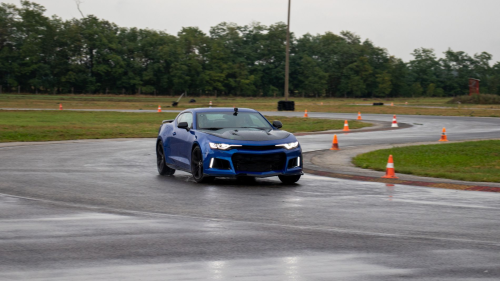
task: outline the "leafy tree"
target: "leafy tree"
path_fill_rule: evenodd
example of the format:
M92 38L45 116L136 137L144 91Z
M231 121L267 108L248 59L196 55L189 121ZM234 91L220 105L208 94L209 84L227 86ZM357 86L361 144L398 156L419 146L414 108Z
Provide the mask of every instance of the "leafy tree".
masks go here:
M304 56L301 62L300 88L298 88L301 92L314 94L317 97L322 95L325 91L327 87L327 82L328 74L322 71L318 64L315 60L308 56Z
M412 97L418 96L422 96L421 95L423 91L423 89L419 82L415 83L411 86L411 91Z
M491 93L492 75L492 68L490 64L492 59L492 55L486 52L482 52L482 53L474 55L472 65L474 78L477 78L481 80L481 87L483 92L487 93Z
M407 81L410 79L409 74L409 70L407 64L400 59L395 58L392 55L389 59L387 67L389 67L387 71L391 78L391 91L389 95L393 97L404 96L410 96L410 86L411 84Z
M22 0L18 6L4 3L0 3L0 85L3 91L15 91L53 93L85 93L174 94L186 93L249 96L263 95L268 96L283 95L285 66L286 24L281 22L268 26L255 22L244 26L223 22L211 28L208 35L196 27L186 27L175 35L151 29L125 28L92 15L70 20L63 20L55 16L47 17L43 6L26 0ZM442 59L438 59L432 49L422 48L414 50L412 60L407 63L388 54L387 50L352 32L343 31L338 34L328 32L323 34L296 36L291 33L290 80L291 94L299 92L304 94L318 96L363 98L367 97L434 96L449 96L468 93L468 78L473 77L481 80L481 92L500 94L500 64L492 62L492 55L484 52L471 56L461 51L446 50Z
M409 68L410 72L409 74L413 83L418 83L422 86L426 88L430 83L436 83L438 79L438 75L439 63L437 59L433 49L420 48L415 50L412 54L415 59L409 62Z
M434 96L438 97L442 97L445 96L445 93L443 89L441 88L437 88L436 90L435 88L434 95Z
M18 16L18 10L15 5L1 3L0 6L0 85L6 90L11 87L17 87L19 84L18 78L21 73L20 64L21 56L18 51L22 44L22 40L21 39L22 35L21 31L18 27L19 23L16 19Z
M492 73L491 72L490 86L489 84L490 93L500 95L500 62L498 62L492 67L491 71Z
M345 93L351 93L353 97L362 97L367 91L367 83L371 77L373 69L368 62L368 57L359 57L357 61L351 64L344 69L345 76L346 76L347 83L343 84L347 87L344 89Z
M377 79L378 87L376 91L375 92L375 96L378 97L385 97L389 96L389 93L391 93L392 87L391 76L389 73L385 72L377 75Z
M444 71L446 75L443 82L445 89L455 94L464 94L468 92L468 88L464 87L468 84L468 79L475 76L473 72L474 62L472 58L464 52L461 51L455 52L450 49L445 52L444 51L445 57L441 62Z
M426 93L426 96L431 97L433 97L435 94L436 84L432 83L428 85Z

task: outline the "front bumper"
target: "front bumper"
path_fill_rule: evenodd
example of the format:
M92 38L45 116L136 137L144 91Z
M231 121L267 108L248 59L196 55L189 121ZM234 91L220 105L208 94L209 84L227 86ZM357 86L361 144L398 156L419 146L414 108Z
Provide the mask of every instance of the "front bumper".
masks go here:
M257 177L268 177L282 175L302 175L303 159L300 146L294 149L288 150L284 148L278 148L269 150L259 151L234 148L226 151L222 150L216 150L206 147L204 151L204 174L209 176L226 177L248 176ZM258 163L251 163L255 158Z

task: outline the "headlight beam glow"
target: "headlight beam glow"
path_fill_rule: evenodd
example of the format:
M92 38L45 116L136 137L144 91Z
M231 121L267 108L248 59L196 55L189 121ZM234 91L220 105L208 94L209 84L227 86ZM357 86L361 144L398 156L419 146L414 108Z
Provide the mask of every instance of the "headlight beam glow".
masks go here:
M294 148L298 147L299 143L300 142L293 142L291 143L276 145L278 147L284 147L289 150Z
M243 145L233 145L221 143L211 143L210 141L209 145L211 149L226 150L227 150L233 147L240 147Z

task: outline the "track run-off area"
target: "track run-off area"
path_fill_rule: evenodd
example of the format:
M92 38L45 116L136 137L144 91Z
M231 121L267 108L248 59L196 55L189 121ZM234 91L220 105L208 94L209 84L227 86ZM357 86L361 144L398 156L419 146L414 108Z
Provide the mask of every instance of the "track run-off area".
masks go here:
M213 184L197 184L185 172L177 172L173 177L160 177L156 170L155 139L117 139L113 140L86 140L40 143L0 143L0 280L406 280L499 280L500 273L500 193L459 190L324 177L306 173L297 184L284 185L276 178L257 179L254 183L218 178ZM375 122L380 130L376 129L349 133L337 133L341 150L366 149L381 146L438 142L442 128L446 127L449 141L500 139L500 118L418 116L397 115L401 129L389 130L392 115L363 114L363 121ZM331 147L333 134L311 134L297 136L304 152L320 154ZM313 113L309 113L310 118L356 119L356 114ZM268 116L302 116L300 112L262 112ZM345 173L377 176L381 173L351 169Z

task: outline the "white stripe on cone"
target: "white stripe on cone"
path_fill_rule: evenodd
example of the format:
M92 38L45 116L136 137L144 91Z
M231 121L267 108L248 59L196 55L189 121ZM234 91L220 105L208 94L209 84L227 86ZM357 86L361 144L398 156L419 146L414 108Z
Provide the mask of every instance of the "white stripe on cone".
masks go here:
M391 127L398 127L397 121L396 118L393 118L392 124Z

